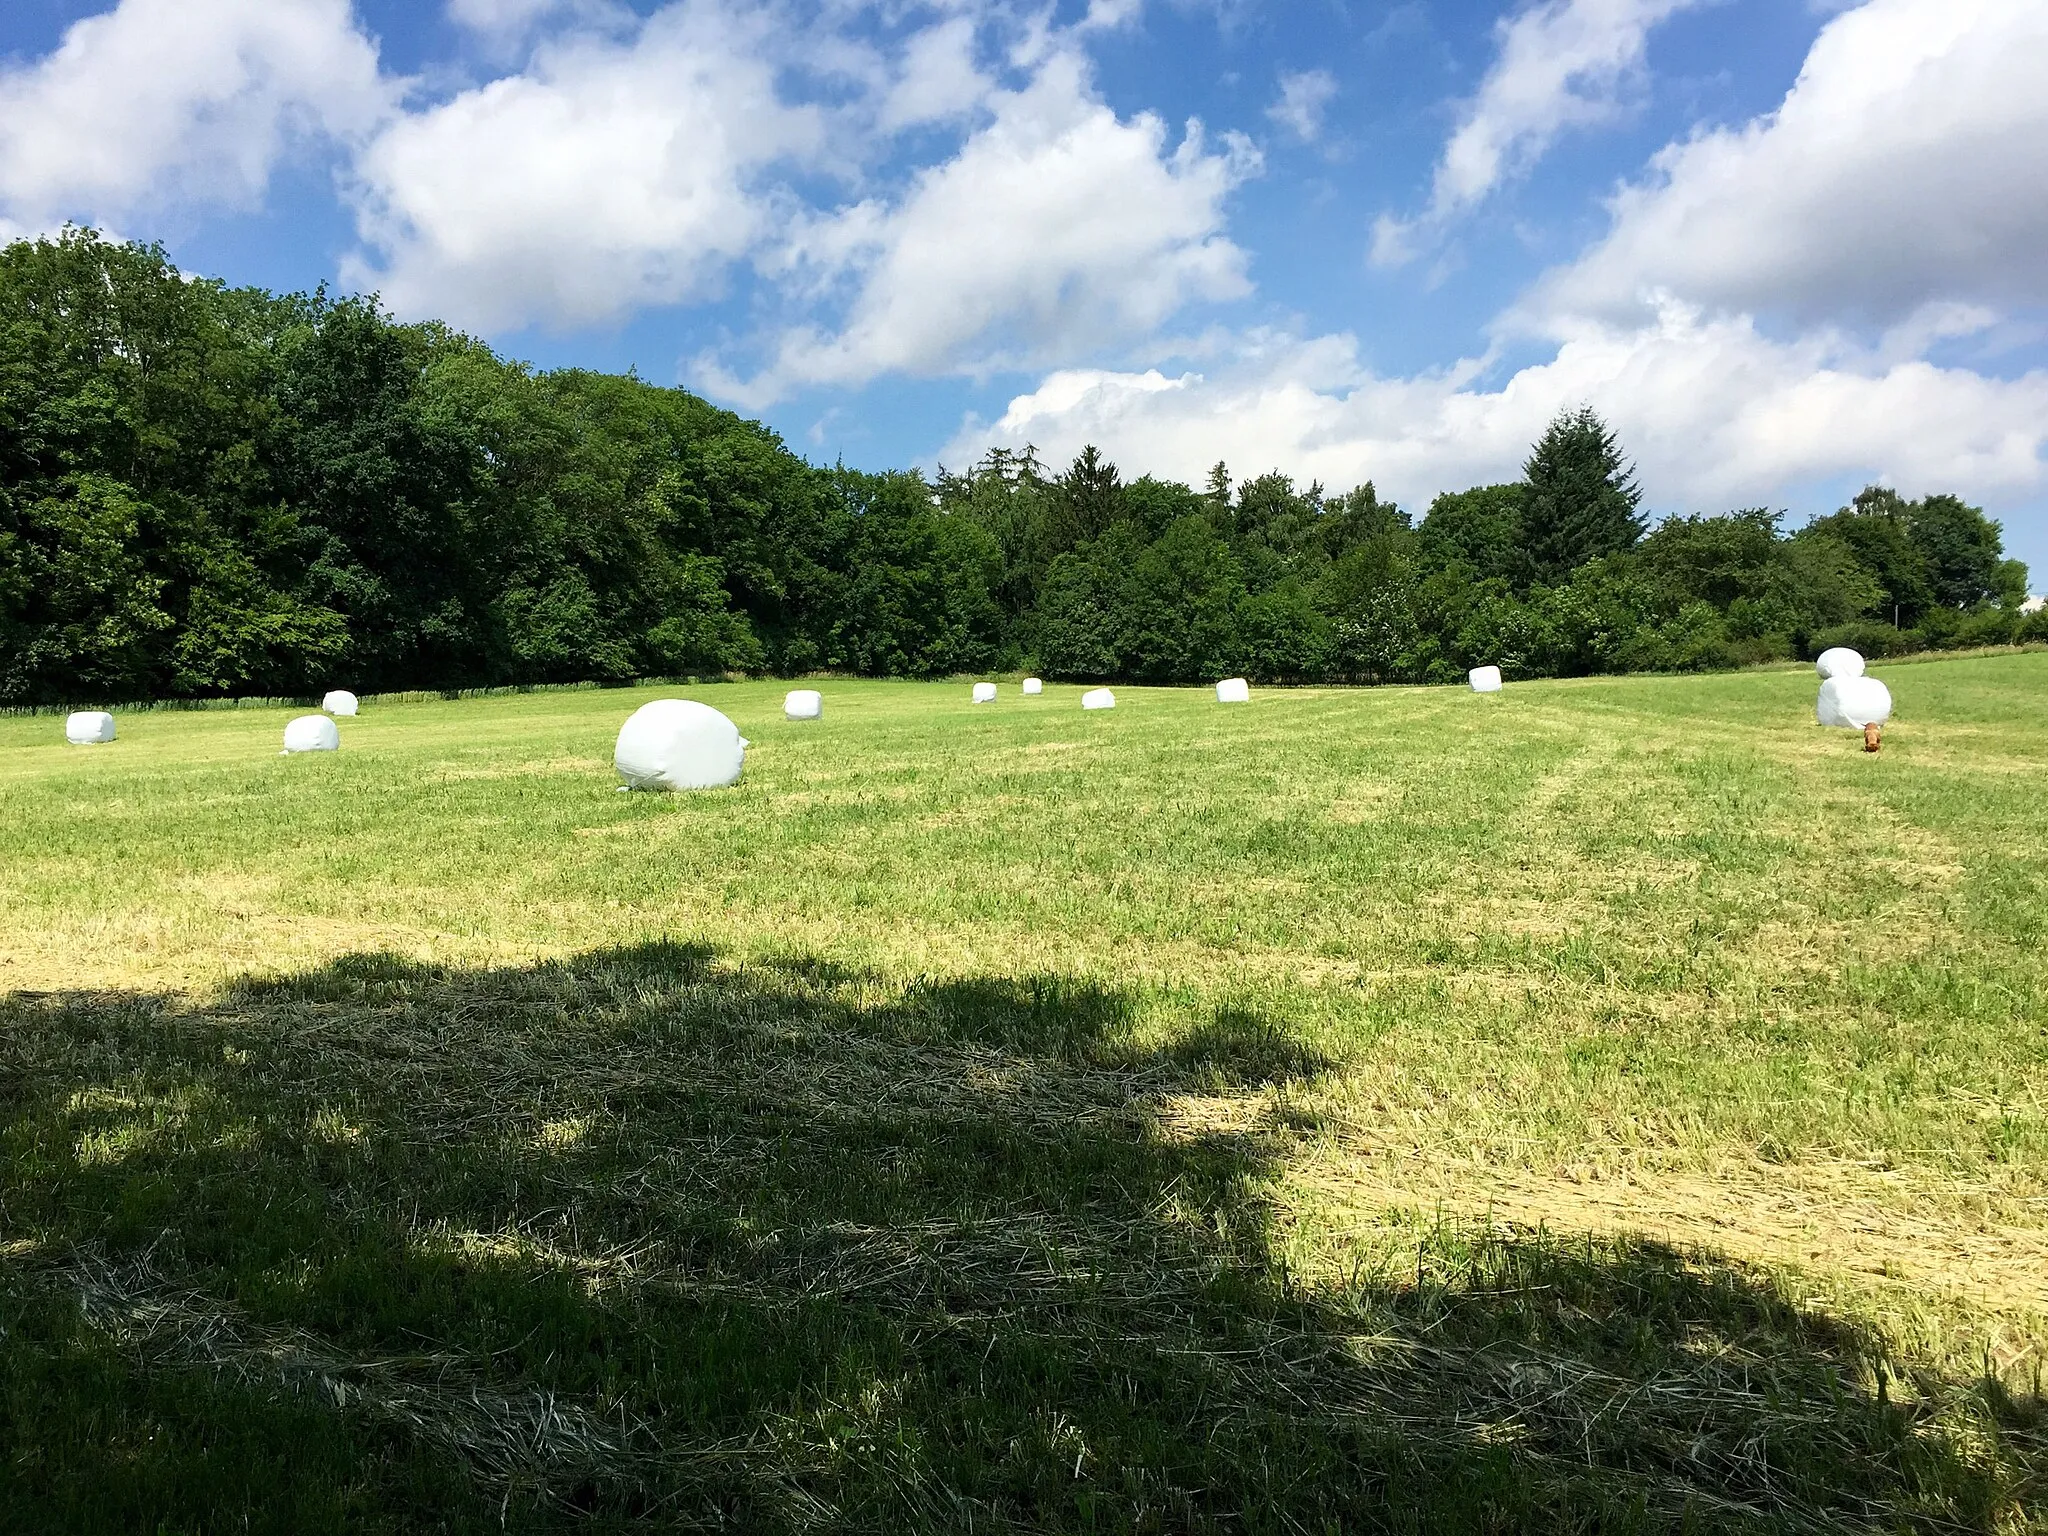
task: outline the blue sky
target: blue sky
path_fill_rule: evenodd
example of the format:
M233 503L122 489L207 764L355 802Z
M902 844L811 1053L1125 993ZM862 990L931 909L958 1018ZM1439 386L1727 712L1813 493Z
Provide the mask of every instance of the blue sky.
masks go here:
M1055 462L1094 440L1127 470L1197 479L1219 458L1243 475L1278 467L1338 489L1368 479L1419 511L1434 492L1509 476L1551 412L1587 400L1617 425L1659 513L1770 504L1803 521L1870 480L1966 494L2006 521L2010 545L2048 578L2048 18L2048 0L1546 0L1537 4L1331 0L666 0L11 0L0 12L0 233L35 233L73 220L164 243L186 268L278 288L375 288L401 316L447 318L538 364L631 368L766 418L806 455L870 466L965 462L991 443L1034 443Z

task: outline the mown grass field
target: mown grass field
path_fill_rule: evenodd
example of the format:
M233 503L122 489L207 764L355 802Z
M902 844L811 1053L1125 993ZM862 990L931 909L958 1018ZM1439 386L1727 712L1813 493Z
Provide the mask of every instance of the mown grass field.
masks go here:
M1879 756L1811 724L1810 672L1524 684L1490 700L1452 689L1263 691L1237 709L1194 691L1120 689L1116 712L1084 715L1072 688L971 708L965 685L828 683L823 722L787 723L775 684L367 704L334 757L277 757L285 709L127 714L112 747L69 749L53 717L0 719L0 1530L358 1531L664 1527L772 1531L1219 1531L1755 1529L2021 1530L2048 1518L2048 713L2048 654L1885 667L1900 709ZM614 794L609 747L627 712L665 690L716 703L755 743L738 787L683 798Z

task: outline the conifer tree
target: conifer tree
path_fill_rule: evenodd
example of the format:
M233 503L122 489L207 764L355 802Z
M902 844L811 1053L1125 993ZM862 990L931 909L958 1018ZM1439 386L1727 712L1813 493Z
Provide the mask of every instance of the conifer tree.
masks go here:
M1549 426L1524 466L1526 491L1522 539L1535 580L1554 586L1586 562L1632 549L1644 532L1644 520L1635 512L1642 494L1632 466L1626 464L1614 434L1588 405L1573 412L1562 410Z

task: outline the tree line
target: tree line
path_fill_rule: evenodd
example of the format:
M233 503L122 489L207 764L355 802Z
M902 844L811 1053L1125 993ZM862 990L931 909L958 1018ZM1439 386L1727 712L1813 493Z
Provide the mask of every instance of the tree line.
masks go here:
M536 371L440 324L398 324L370 299L270 292L185 277L159 249L76 232L0 247L0 705L463 687L738 673L934 676L1026 666L1072 680L1445 681L1488 661L1518 676L1732 666L1849 643L1870 653L2048 637L2048 626L2019 614L2027 573L2003 556L1999 525L1953 496L1910 501L1880 487L1789 535L1768 510L1668 520L1645 532L1636 483L1611 432L1588 409L1560 416L1534 448L1520 482L1440 495L1418 523L1367 486L1336 496L1273 472L1237 484L1220 464L1201 489L1148 477L1128 481L1092 447L1056 474L1030 453L995 452L962 473L866 472L807 464L769 430L671 387L581 370Z

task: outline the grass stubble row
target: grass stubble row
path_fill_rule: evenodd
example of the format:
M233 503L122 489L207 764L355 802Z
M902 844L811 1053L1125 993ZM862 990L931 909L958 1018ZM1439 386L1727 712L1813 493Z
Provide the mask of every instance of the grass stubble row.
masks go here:
M1194 691L1119 689L1119 710L1083 716L1066 688L975 710L956 687L836 683L822 722L786 722L770 684L702 689L755 743L735 789L683 797L613 795L607 748L638 690L366 705L331 759L275 758L276 710L135 715L111 748L67 751L42 719L0 720L0 1529L718 1528L751 1530L2026 1529L2044 1512L2040 1371L2048 1314L2043 918L2048 884L2044 655L1895 666L1900 713L1880 756L1812 725L1806 673L1522 684L1490 699L1457 690L1267 691L1231 710Z

